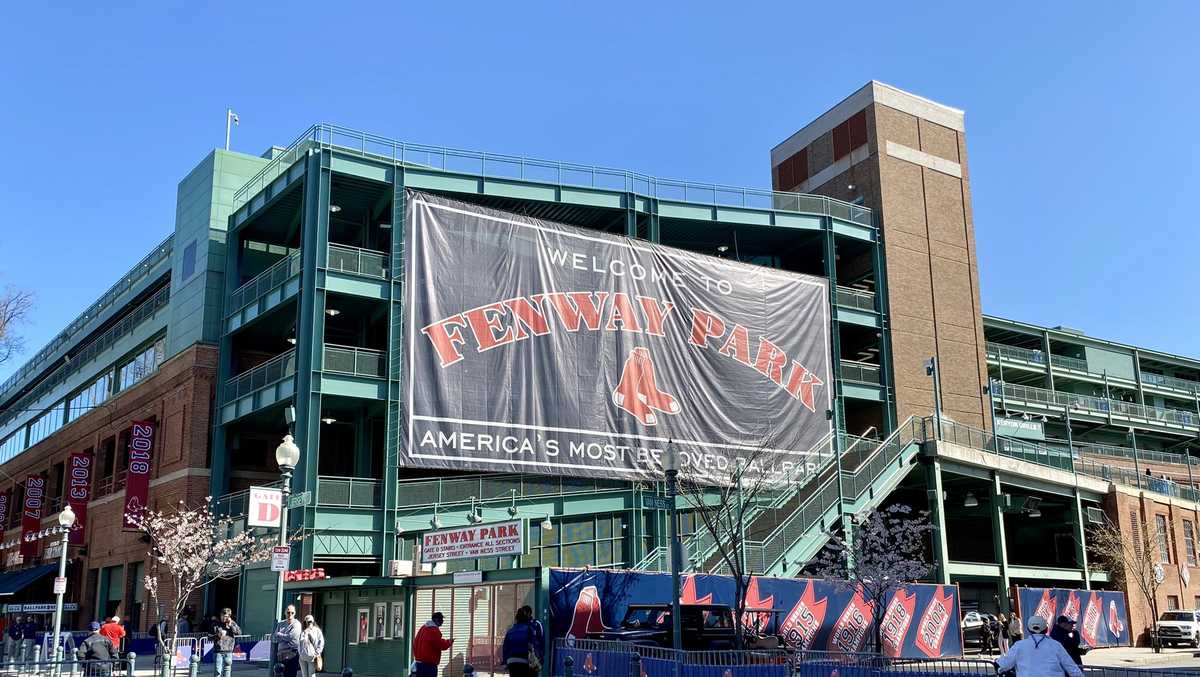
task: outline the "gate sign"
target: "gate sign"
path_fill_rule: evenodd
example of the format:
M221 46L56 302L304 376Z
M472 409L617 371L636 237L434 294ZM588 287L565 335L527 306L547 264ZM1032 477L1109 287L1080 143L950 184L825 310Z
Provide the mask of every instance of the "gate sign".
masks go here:
M678 454L681 473L701 481L722 482L738 464L749 465L750 473L778 481L815 468L814 448L830 431L829 294L825 280L507 213L409 191L405 226L407 305L404 398L406 419L400 433L401 464L410 466L635 479L661 478L664 451Z
M93 458L89 453L77 452L70 455L68 469L67 500L76 516L76 521L69 535L69 543L73 545L82 545L87 516L87 506L91 496L91 487L93 464Z
M524 524L521 519L507 522L473 525L425 533L422 540L421 559L422 563L432 563L452 560L482 558L501 556L519 556L524 554Z
M279 527L281 518L282 490L259 487L249 487L249 502L247 516L247 527Z
M133 519L148 507L148 494L155 433L155 424L149 421L133 421L128 452L129 462L126 483L126 495L124 511L123 530L137 530Z
M21 524L22 532L22 540L19 551L27 562L38 554L39 541L31 536L35 535L41 528L41 523L45 494L45 478L38 475L29 475L26 480Z

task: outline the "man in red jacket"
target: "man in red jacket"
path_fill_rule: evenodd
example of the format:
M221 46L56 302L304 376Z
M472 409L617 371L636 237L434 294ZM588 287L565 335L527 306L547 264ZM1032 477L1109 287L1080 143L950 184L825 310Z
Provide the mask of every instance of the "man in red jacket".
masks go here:
M453 639L443 639L440 628L444 621L444 615L440 612L435 612L430 620L421 627L414 638L413 645L414 662L412 668L412 676L417 677L436 677L438 665L443 651L451 647Z

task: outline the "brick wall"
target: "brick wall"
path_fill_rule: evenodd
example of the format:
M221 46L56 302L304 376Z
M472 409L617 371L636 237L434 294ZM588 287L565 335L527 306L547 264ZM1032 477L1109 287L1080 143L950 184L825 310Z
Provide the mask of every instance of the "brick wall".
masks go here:
M194 505L209 495L209 442L217 353L216 347L197 344L164 363L157 372L43 440L0 468L0 492L13 488L11 477L22 481L28 474L47 473L74 452L102 449L102 442L111 438L118 446L131 421L154 419L157 423L149 496L152 508L165 506L181 500ZM80 603L80 623L96 618L97 580L89 571L120 565L125 567L123 598L119 614L129 616L134 598L134 586L142 583L131 580L132 565L145 560L147 547L136 534L121 531L124 488L102 496L97 494L102 464L94 463L93 500L89 503L83 549L70 549L68 600ZM56 525L58 489L48 495L47 505L55 505L56 510L45 509L44 527ZM145 630L155 621L148 595L144 595L145 607L137 630ZM19 527L2 534L5 541L20 537ZM40 556L30 563L40 563Z

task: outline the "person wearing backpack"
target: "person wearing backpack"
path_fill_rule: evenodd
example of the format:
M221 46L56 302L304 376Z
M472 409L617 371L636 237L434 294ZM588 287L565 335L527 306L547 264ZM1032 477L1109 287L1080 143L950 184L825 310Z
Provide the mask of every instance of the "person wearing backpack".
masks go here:
M325 639L321 630L312 615L306 615L303 621L299 650L300 668L302 677L310 677L323 670L323 660L322 656L325 645Z
M111 640L100 632L101 627L100 623L92 621L89 626L91 633L80 645L77 651L81 654L84 660L91 662L84 667L85 674L89 676L105 676L110 675L113 667L113 662L117 659L116 648Z
M514 622L505 635L502 647L502 657L511 677L534 677L541 671L541 656L543 648L539 639L541 633L532 616L532 608L525 606L518 610Z

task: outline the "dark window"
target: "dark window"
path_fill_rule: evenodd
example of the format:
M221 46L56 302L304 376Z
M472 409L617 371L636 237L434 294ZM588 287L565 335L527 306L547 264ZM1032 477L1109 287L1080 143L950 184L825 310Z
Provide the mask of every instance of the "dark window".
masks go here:
M851 150L867 143L867 133L866 112L864 110L857 113L849 119L848 124L849 141Z
M1156 537L1159 553L1160 561L1166 563L1171 562L1168 540L1168 533L1166 516L1159 514L1155 516L1156 518Z
M836 126L833 130L833 137L834 159L836 161L848 155L851 151L849 127L849 122L848 120Z
M196 242L192 241L186 245L183 251L182 262L182 279L187 280L195 273L196 265Z

